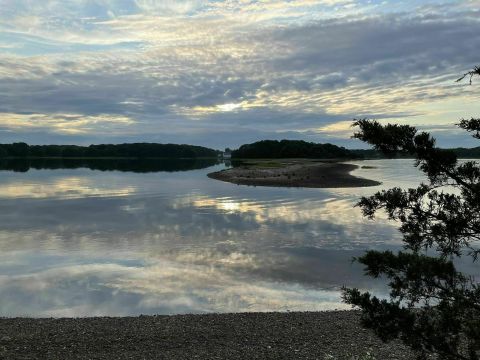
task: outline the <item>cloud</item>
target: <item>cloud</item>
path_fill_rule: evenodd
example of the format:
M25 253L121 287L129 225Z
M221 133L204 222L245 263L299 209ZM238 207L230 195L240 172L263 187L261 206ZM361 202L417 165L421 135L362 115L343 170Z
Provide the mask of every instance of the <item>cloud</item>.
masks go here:
M477 10L470 1L421 4L411 1L387 5L381 2L296 0L289 2L270 0L265 2L247 1L217 2L180 1L50 1L41 4L25 0L15 2L2 0L0 5L8 10L3 14L0 36L0 104L1 120L15 114L25 117L20 136L31 142L42 142L41 137L61 139L62 114L83 116L92 126L73 126L78 142L94 142L97 136L104 135L113 140L138 141L153 139L175 141L175 136L186 136L195 144L210 145L215 136L208 137L208 133L223 134L214 141L221 147L238 143L236 139L239 133L248 142L262 135L290 134L316 141L344 138L345 131L335 134L315 130L365 115L386 119L397 118L418 123L433 125L437 120L444 124L454 108L446 110L435 121L426 105L463 98L473 116L479 109L475 101L476 85L468 88L453 82L458 76L477 62L478 34L480 27ZM1 128L10 129L13 125L4 119ZM71 132L63 131L64 139L74 139ZM130 119L122 124L114 119Z
M119 130L124 127L134 123L133 119L123 116L116 116L111 114L105 115L100 114L91 116L78 114L57 114L53 115L37 114L28 114L0 113L1 130L6 131L11 131L22 132L34 130L46 130L60 134L68 134L72 135L81 134L88 134L92 132Z

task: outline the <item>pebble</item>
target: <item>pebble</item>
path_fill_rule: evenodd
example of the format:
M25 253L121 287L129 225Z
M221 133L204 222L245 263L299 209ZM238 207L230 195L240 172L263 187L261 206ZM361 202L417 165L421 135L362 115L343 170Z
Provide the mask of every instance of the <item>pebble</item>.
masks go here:
M332 359L336 360L360 358L369 352L378 360L389 359L407 360L415 358L414 354L400 342L382 343L370 330L360 331L359 313L354 311L334 311L330 312L308 312L223 314L197 315L153 316L118 318L40 319L21 318L14 319L0 318L1 359L143 359L276 359Z

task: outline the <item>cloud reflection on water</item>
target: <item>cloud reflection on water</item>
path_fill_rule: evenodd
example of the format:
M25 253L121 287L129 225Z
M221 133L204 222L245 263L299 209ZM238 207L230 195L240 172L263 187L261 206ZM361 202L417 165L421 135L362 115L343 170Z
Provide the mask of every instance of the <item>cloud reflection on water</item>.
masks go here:
M0 190L17 186L16 195L2 197L0 208L0 314L7 316L19 315L46 316L127 315L160 313L258 311L281 310L319 310L345 307L339 301L339 288L343 285L355 285L364 288L381 287L363 276L359 266L351 264L350 259L368 248L390 248L398 246L399 237L394 227L386 221L371 222L364 219L353 205L358 196L353 189L350 193L335 190L262 188L242 187L214 181L204 176L209 170L197 170L186 173L151 174L101 173L84 170L58 170L9 175L0 179ZM28 196L31 183L41 189L51 187L44 197ZM67 193L54 185L67 183L69 188ZM118 196L121 189L131 190Z

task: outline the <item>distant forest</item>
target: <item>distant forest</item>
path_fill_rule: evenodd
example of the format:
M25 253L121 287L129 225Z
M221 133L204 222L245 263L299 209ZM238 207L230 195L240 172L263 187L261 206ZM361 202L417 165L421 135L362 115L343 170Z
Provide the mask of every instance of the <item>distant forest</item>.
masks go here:
M250 159L255 158L259 159L263 158L267 159L272 158L307 158L330 159L378 159L385 158L385 155L378 151L369 149L365 150L358 149L352 150L337 146L329 143L321 144L295 140L265 140L243 145L237 150L232 151L231 155L233 159ZM460 158L480 158L480 147L475 148L459 148L447 149L454 152ZM406 154L404 155L399 155L395 156L408 158L413 156Z
M279 141L275 140L264 140L250 144L242 145L239 149L232 152L232 158L238 158L236 159L247 158L318 158L322 159L355 158L359 158L362 156L342 147L327 143L328 144L320 144L296 140L283 140Z
M459 159L480 159L480 147L476 147L474 148L455 148L445 149L451 151L455 153ZM382 153L376 150L369 149L367 150L351 150L358 158L373 159L379 159L387 157ZM413 156L405 154L406 155L395 155L398 157L410 158Z
M201 146L185 145L148 143L114 144L108 144L84 146L70 145L29 145L22 142L10 144L0 144L0 158L138 158L168 158L173 159L186 158L216 158L223 152ZM299 140L265 140L243 145L238 149L231 152L232 159L267 158L306 158L329 159L368 159L385 158L383 154L375 150L351 150L328 143L324 144L313 143ZM460 148L448 149L455 152L459 158L480 158L480 147L474 148ZM407 154L402 157L409 157Z
M115 145L108 144L100 145L81 146L73 145L30 145L20 142L11 144L0 144L0 158L13 157L25 158L30 157L50 157L73 158L98 158L100 157L119 158L208 158L217 157L220 152L209 148L199 146L170 144L142 143L121 144Z

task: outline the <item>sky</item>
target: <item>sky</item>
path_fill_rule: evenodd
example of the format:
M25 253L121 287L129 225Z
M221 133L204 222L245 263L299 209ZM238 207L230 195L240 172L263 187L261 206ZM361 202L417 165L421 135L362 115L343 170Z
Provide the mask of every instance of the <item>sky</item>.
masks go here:
M328 142L351 148L365 147L352 138L351 119L368 117L386 123L409 124L432 133L443 147L480 145L455 126L461 118L480 117L480 81L456 83L457 78L480 63L480 0L435 1L367 0L230 0L226 1L166 0L0 0L0 143L23 141L32 144L77 144L139 142L186 143L217 148L234 147L262 139L299 139L316 142Z

